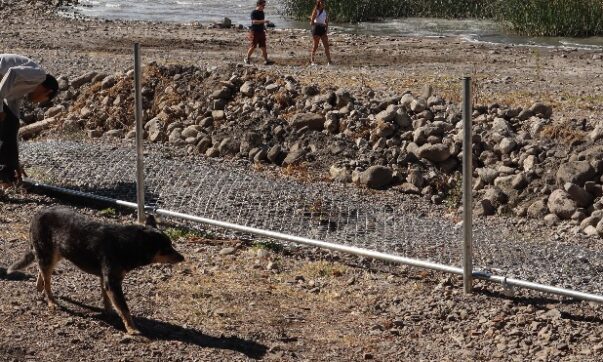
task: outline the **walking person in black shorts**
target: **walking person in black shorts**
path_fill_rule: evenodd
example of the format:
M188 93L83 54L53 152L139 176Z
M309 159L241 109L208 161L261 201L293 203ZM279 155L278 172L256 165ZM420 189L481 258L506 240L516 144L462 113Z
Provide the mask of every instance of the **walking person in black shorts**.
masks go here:
M265 26L271 23L269 20L265 20L264 8L266 4L266 0L258 0L256 4L256 9L251 14L251 26L249 34L250 46L247 56L244 60L244 64L250 64L250 59L256 47L260 47L266 66L274 63L268 59L266 41L266 37Z
M329 45L328 34L328 15L325 9L324 0L317 0L310 19L311 29L313 40L313 48L311 54L311 64L315 66L315 55L321 40L323 44L328 62L328 66L332 64Z

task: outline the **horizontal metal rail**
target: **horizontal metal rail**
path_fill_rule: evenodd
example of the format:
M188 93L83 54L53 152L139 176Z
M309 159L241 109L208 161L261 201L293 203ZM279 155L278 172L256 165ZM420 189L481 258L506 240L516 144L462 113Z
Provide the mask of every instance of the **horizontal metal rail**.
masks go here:
M242 232L315 247L396 263L463 276L463 268L455 267L378 252L366 249L342 245L265 230L235 224L162 209L146 208L156 214L172 217ZM603 296L540 284L507 277L493 275L475 270L472 274L474 278L502 285L508 287L517 287L593 302L603 304ZM67 189L36 182L26 179L27 184L39 189L98 201L112 205L124 207L136 210L138 206L134 203Z

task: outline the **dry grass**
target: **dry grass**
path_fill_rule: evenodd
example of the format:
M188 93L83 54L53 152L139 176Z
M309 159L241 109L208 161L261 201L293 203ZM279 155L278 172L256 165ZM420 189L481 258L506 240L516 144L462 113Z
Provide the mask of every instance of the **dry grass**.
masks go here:
M306 277L313 278L337 278L345 275L349 272L349 267L338 263L333 262L321 261L315 261L302 265L300 269L299 269L294 272Z
M551 125L545 126L542 131L541 136L543 138L552 139L565 144L570 145L576 142L586 140L587 133L583 131L573 129L569 128L572 127L567 122Z
M305 182L313 182L318 180L318 177L310 172L308 164L304 162L303 163L288 165L280 170L282 175L292 177L300 181Z

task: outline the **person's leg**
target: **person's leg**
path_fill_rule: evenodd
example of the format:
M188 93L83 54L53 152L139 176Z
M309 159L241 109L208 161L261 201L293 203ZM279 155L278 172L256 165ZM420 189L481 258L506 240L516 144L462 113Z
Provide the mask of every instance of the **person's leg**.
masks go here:
M320 37L318 36L313 36L313 47L311 53L311 64L314 64L315 62L315 55L319 45L320 41Z
M265 46L261 48L262 54L265 61L268 62L268 59L267 50L266 46Z
M246 64L249 64L252 56L254 52L257 45L257 40L255 34L255 32L251 31L248 34L248 39L250 44L248 49L246 58L244 60Z
M321 38L325 51L326 56L329 64L333 63L332 62L331 57L329 44L328 35L324 34Z
M266 37L265 33L261 33L260 37L259 38L259 46L262 52L263 57L266 65L272 64L272 60L271 62L268 58L267 45Z
M252 45L248 50L246 59L246 63L249 63L252 55L253 55L253 53L255 49L254 45L253 47Z
M16 181L16 172L19 166L18 143L17 139L19 126L19 120L5 105L6 118L0 124L0 183L12 183Z

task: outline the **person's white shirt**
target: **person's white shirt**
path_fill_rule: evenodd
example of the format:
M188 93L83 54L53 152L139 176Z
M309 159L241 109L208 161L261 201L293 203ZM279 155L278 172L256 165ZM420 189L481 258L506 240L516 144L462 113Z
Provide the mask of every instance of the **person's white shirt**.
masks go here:
M36 63L30 59L19 55L11 54L0 54L0 112L4 112L4 102L5 100L11 112L18 118L19 115L22 99L39 85L45 81L47 73Z
M322 11L318 11L318 13L314 20L314 23L317 24L322 25L326 25L327 18L327 14L326 10L323 9Z

